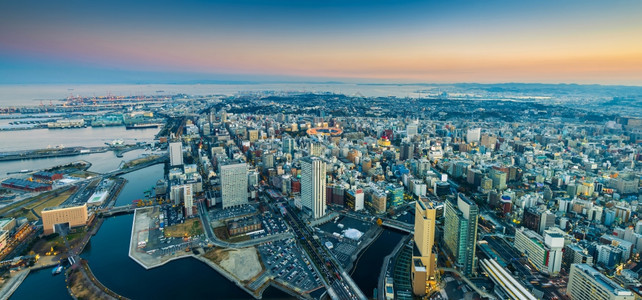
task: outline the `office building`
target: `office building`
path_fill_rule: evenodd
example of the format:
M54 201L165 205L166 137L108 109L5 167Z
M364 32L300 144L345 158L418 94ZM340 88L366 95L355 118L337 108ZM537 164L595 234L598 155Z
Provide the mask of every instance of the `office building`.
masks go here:
M169 148L170 164L172 166L179 166L183 165L183 147L181 142L174 142L169 144Z
M406 135L411 138L414 136L418 134L418 128L417 124L408 124L406 127Z
M474 142L478 143L480 142L481 134L481 128L472 128L467 130L466 139L467 142L470 143Z
M397 207L404 204L404 188L401 186L397 186L393 184L386 185L387 203L390 207Z
M462 269L465 275L474 275L476 272L476 256L475 258L478 218L479 210L477 205L461 193L459 193L455 204L454 199L448 199L445 202L444 214L445 218L444 225L444 242L447 250L454 258L455 263Z
M362 189L356 189L354 190L350 190L346 191L345 200L345 202L346 206L355 211L359 211L363 209L364 207L364 193Z
M221 196L223 209L248 203L248 194L247 190L248 186L247 165L243 160L234 160L232 161L224 161L219 164L219 174L221 181Z
M46 235L56 232L55 225L61 224L69 227L70 228L85 226L88 220L87 204L84 204L80 206L64 206L45 208L41 214L44 233Z
M507 188L506 181L507 174L504 172L499 170L493 169L491 169L489 175L493 182L493 188L500 189L498 190L503 190Z
M540 271L552 275L558 274L561 268L562 260L562 250L564 246L564 238L560 233L554 230L546 230L544 237L529 229L521 227L515 233L514 247L522 253L526 255L531 263Z
M186 184L182 186L183 195L183 199L185 214L186 217L190 217L190 216L194 215L193 210L194 205L193 200L192 185L190 184Z
M401 146L400 151L400 155L399 160L403 161L414 158L414 144L410 142L403 142Z
M563 254L563 267L569 272L572 264L586 264L592 266L593 264L593 257L589 253L587 249L583 248L577 244L570 244L565 247Z
M540 223L538 233L541 235L545 233L543 232L547 229L555 226L555 216L552 212L548 211L542 211L540 214Z
M632 292L622 287L587 264L572 264L566 293L574 300L592 300L596 299L615 300L633 300L635 298Z
M285 135L283 139L282 146L282 152L286 154L291 154L291 156L294 152L295 144L295 140L289 136L287 135Z
M436 274L437 256L436 252L433 248L435 240L436 222L436 209L432 202L425 202L419 199L415 205L414 241L418 251L413 257L412 270L411 276L412 282L413 293L418 296L424 296L436 287Z
M247 131L248 135L248 139L250 142L254 142L258 140L259 138L259 131L255 129L251 129Z
M310 210L313 218L317 219L325 215L326 205L325 201L326 197L326 164L319 157L306 157L301 160L301 204L306 208Z

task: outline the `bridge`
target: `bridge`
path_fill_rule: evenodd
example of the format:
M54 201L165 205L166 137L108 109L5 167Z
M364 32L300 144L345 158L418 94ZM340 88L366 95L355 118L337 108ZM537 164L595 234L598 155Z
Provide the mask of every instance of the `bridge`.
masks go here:
M533 300L537 299L534 295L529 292L525 287L514 278L494 260L488 259L482 259L480 261L482 268L488 275L495 284L495 293L501 294L502 298L512 299L516 300L520 299Z
M132 205L124 205L122 206L112 207L112 208L100 210L97 211L97 214L104 217L107 217L120 214L129 214L134 212L136 208Z
M382 226L387 226L385 227L391 228L402 231L407 233L414 234L414 224L410 224L403 222L391 219L381 219L382 221Z

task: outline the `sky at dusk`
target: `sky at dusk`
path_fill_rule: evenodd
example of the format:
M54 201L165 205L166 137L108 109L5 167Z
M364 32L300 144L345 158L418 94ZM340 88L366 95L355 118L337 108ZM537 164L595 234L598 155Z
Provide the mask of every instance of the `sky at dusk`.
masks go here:
M233 0L229 1L101 1L40 1L22 0L18 1L0 1L0 83L127 82L209 80L327 80L367 82L480 82L485 83L506 82L589 83L642 85L642 0L617 1L569 0L563 1L460 1L404 1L400 0L340 1Z

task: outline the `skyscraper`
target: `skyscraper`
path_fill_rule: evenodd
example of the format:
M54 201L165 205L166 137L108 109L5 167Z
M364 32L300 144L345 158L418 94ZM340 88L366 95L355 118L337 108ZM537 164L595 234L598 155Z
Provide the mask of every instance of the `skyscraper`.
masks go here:
M401 144L400 158L398 158L402 161L409 160L407 159L412 159L414 155L414 144L410 142L405 142Z
M223 208L231 207L248 203L248 194L247 190L248 186L247 164L239 159L234 161L225 161L220 163L219 168L219 173L221 180L221 190L222 204Z
M413 255L412 272L412 279L413 293L419 296L423 296L430 290L436 286L436 273L437 255L433 248L435 239L436 221L436 209L431 202L424 202L420 200L416 201L415 210L414 241L416 246L419 251L418 255Z
M317 219L325 215L326 203L325 204L326 192L326 165L319 157L306 157L301 160L301 204L305 207L311 210L313 218Z
M193 215L193 202L192 185L190 184L186 184L182 186L185 214L186 217L189 217Z
M293 154L294 152L294 146L295 142L294 139L287 135L284 135L283 141L282 144L282 149L283 153L289 154Z
M455 263L462 269L465 275L474 275L476 271L476 260L475 256L477 232L478 215L479 211L478 206L464 195L459 193L455 204L453 199L448 199L445 203L444 216L445 214L444 231L444 240L446 248L455 259Z
M170 165L173 166L178 166L183 165L183 150L182 143L180 142L174 142L169 144Z
M419 134L418 133L418 128L417 124L408 124L406 127L406 135L411 138L415 135Z

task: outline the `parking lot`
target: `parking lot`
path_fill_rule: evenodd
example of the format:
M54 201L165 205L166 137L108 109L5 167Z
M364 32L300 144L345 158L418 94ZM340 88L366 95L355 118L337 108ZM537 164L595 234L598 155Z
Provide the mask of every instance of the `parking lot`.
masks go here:
M274 214L269 211L264 212L264 213L257 216L261 221L262 225L262 232L250 235L252 239L268 236L281 233L290 232L284 220L278 217L274 217Z
M304 291L309 291L320 287L322 284L310 261L301 253L293 239L287 239L289 240L266 243L257 247L266 268L276 279L298 288Z
M254 206L247 204L249 205L245 205L223 209L214 209L210 211L210 219L213 221L222 221L227 219L239 217L255 213L258 211Z
M153 224L150 224L150 229L148 232L148 239L146 247L143 248L148 254L158 256L175 254L185 250L199 245L199 240L203 238L203 236L199 236L193 237L188 240L177 237L165 237L163 232L160 228L160 215L163 216L164 227L180 224L185 222L181 207L172 207L172 205L164 205L159 208L159 216L153 220Z
M165 222L164 226L172 226L178 224L184 223L185 219L182 212L182 208L180 207L172 207L172 205L165 205L161 206L161 213L163 213L164 221Z

